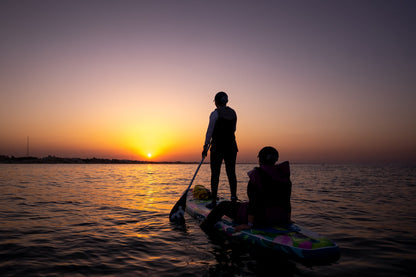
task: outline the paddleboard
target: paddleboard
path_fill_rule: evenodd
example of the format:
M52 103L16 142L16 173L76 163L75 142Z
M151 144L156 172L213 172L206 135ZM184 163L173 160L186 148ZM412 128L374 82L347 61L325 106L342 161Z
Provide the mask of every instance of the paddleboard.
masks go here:
M271 249L290 258L303 261L318 262L320 261L333 262L339 258L340 252L338 245L330 239L320 235L297 224L293 223L283 227L278 226L258 229L253 228L239 232L235 232L234 228L236 225L231 218L225 216L215 224L215 229L229 237L237 239L249 244L258 246L267 249ZM187 195L186 213L202 222L211 210L205 207L211 200L202 200L194 198L192 188ZM225 199L220 199L221 202Z

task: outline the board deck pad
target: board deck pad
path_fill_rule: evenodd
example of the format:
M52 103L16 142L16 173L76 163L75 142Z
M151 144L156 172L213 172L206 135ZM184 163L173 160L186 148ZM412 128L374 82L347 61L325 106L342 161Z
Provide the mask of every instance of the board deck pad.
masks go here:
M339 257L340 253L338 245L331 240L305 228L297 224L293 223L283 227L276 226L272 227L255 229L257 228L248 229L238 232L233 231L236 225L232 220L226 216L216 223L215 228L218 231L230 237L238 239L247 243L273 250L292 258L305 261L336 261ZM205 200L195 199L191 189L188 193L187 197L186 212L195 218L201 221L209 214L211 210L205 207L211 200ZM226 200L220 199L219 202Z

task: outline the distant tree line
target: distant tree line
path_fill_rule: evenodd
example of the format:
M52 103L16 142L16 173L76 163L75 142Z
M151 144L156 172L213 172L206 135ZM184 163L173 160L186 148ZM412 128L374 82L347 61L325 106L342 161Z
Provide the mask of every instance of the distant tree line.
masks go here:
M181 163L185 163L180 161L172 162L160 162L148 161L126 160L115 159L93 158L66 158L53 156L49 156L41 158L33 157L16 157L12 156L0 155L0 163L7 164L140 164L163 163L175 163L173 164Z

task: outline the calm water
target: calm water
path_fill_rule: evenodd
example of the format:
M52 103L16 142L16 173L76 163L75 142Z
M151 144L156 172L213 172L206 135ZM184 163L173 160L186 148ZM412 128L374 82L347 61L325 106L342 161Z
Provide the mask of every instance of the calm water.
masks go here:
M168 216L171 208L189 183L197 165L0 165L0 271L2 276L72 276L76 275L157 276L394 276L413 276L416 268L416 168L399 166L313 165L292 164L293 197L293 218L296 222L335 240L341 246L341 259L332 265L308 266L272 256L264 257L240 245L207 237L200 229L197 221L187 217L185 226L169 223ZM238 165L239 189L239 199L246 199L245 193L247 181L246 172L255 165ZM203 165L194 183L209 186L209 165ZM223 172L220 189L223 195L230 197Z

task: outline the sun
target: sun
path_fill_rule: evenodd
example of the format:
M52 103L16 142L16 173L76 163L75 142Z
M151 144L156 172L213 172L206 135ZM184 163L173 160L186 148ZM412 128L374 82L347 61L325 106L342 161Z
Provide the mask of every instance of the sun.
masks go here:
M150 154L149 152L147 155L148 158L151 158L152 156L151 152Z

